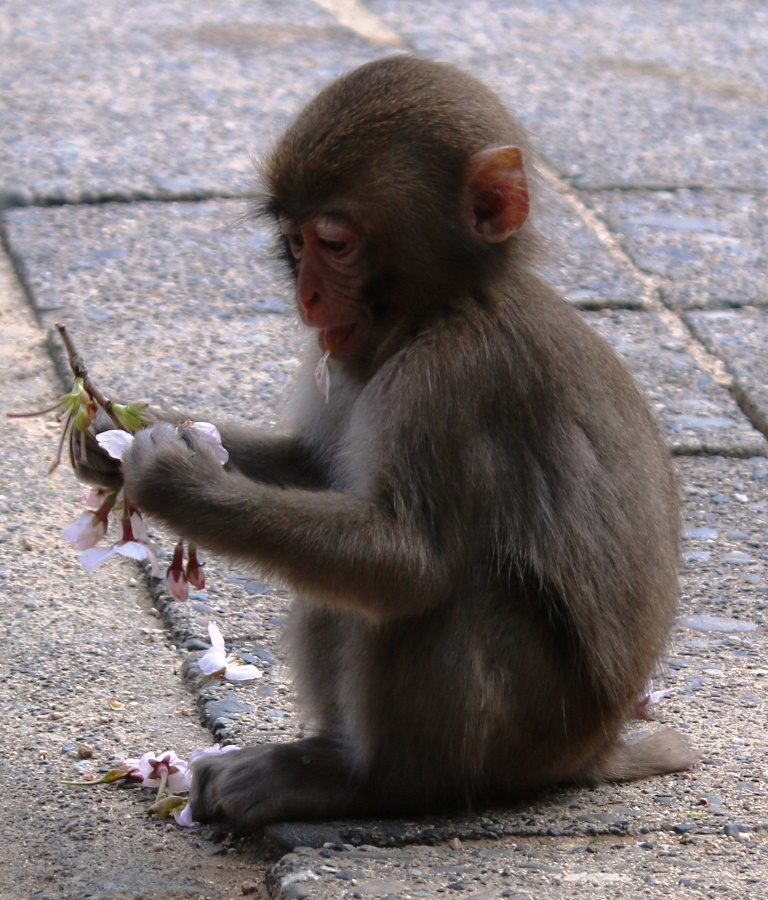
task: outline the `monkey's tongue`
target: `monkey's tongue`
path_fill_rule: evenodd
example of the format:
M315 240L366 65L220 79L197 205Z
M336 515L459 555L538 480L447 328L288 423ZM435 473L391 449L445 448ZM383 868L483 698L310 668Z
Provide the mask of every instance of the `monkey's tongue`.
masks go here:
M351 325L321 330L318 335L318 341L322 350L332 353L347 341L356 328L356 324Z

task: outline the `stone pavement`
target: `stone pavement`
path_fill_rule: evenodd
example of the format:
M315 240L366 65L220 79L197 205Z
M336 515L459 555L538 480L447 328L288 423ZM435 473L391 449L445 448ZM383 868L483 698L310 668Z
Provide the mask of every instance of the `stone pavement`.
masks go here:
M685 732L704 757L694 772L621 787L559 792L528 806L460 818L274 826L266 839L237 840L209 829L191 833L147 817L144 793L111 786L77 789L59 783L148 750L176 749L182 755L209 742L285 739L301 731L277 643L288 596L221 560L210 560L209 587L184 605L173 604L131 563L113 561L87 575L57 534L80 510L80 490L67 472L47 480L57 427L41 419L0 421L0 593L6 637L0 683L5 722L0 771L5 800L0 827L0 898L394 897L764 897L768 892L768 603L768 163L768 10L763 2L569 2L349 0L142 0L62 0L47 4L5 0L0 11L0 358L3 370L2 412L39 408L68 381L60 349L49 337L55 321L66 321L96 381L117 397L163 396L184 407L266 423L275 420L298 345L285 282L269 257L268 234L242 223L254 157L322 84L342 71L396 48L455 61L492 84L532 131L541 153L544 208L539 225L552 246L546 274L621 354L651 400L677 461L686 503L680 622L656 686L673 692L656 707L656 718ZM236 687L201 683L193 662L213 618L239 656L262 667L262 681Z

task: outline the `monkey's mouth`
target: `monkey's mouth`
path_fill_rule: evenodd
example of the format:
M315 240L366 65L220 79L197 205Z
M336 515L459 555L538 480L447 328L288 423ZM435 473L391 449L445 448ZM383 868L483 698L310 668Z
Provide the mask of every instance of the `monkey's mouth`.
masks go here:
M357 322L350 325L319 330L318 338L318 342L322 350L333 354L344 346L357 328Z

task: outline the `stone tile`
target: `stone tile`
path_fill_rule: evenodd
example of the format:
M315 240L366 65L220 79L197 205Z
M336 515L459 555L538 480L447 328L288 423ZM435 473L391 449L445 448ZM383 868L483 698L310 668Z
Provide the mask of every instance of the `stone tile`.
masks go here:
M235 228L248 207L241 201L188 204L126 204L10 210L7 214L9 239L43 323L50 328L57 320L65 323L102 390L124 399L155 398L195 412L272 421L282 402L302 338L295 318L283 299L291 292L272 256L272 236L252 222Z
M645 302L644 287L637 273L631 265L616 258L602 242L598 236L584 224L572 202L543 184L533 218L544 241L544 255L542 261L542 273L571 304L585 308L615 307L642 308Z
M436 6L415 5L404 0L374 0L369 6L413 43L420 52L454 61L493 83L534 134L545 157L578 185L768 187L768 171L761 153L755 151L754 136L768 132L768 66L764 49L768 40L768 14L749 0L697 9L697 28L690 28L690 7L656 0L641 6L614 3L498 2L483 0L470 5L454 0Z
M700 368L681 342L670 336L656 313L619 310L584 313L586 319L614 348L625 362L651 403L667 441L676 454L719 453L740 456L758 455L768 451L765 439L751 424L732 397Z
M213 192L240 192L249 187L252 159L324 82L375 55L378 49L361 40L310 0L298 0L289 6L271 1L251 5L232 0L173 3L151 0L130 7L115 0L55 3L40 8L32 21L23 0L6 0L0 34L0 95L13 99L0 108L0 189L14 202L85 200L103 195L130 198L138 194L178 193L195 196Z
M659 278L659 289L666 302L679 309L697 308L737 307L747 304L768 306L768 196L761 192L683 191L642 192L636 191L586 192L581 196L607 221L610 228L619 235L633 260L640 269Z
M688 312L685 317L701 341L715 354L723 359L729 371L735 376L738 393L744 406L764 432L768 431L768 360L765 355L768 344L768 308L744 308L736 311Z

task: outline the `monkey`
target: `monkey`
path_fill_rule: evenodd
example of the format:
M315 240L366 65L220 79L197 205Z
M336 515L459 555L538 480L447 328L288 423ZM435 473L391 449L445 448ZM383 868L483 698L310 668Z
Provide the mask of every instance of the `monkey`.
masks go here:
M614 352L535 271L539 241L529 215L533 166L527 135L495 94L474 77L446 63L401 53L365 64L326 86L277 140L263 162L256 214L273 223L277 245L294 283L298 313L309 334L283 428L272 431L218 423L230 459L224 468L190 430L160 421L139 433L121 462L128 500L194 543L277 577L296 592L284 638L297 692L314 726L309 737L263 744L199 762L194 769L190 802L197 822L221 821L248 832L275 820L430 813L508 803L555 785L622 781L687 769L697 758L678 731L662 728L633 741L620 735L668 639L678 600L679 499L672 464L649 406Z

